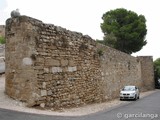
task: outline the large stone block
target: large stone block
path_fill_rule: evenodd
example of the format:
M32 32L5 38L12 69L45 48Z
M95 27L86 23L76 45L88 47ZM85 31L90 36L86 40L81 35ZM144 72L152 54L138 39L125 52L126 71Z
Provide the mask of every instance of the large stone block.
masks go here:
M68 60L63 60L62 58L61 62L61 66L67 66L68 64Z
M47 96L47 91L45 90L41 90L41 96Z
M49 58L45 60L45 65L48 66L58 66L56 67L60 66L60 61L59 60L55 60L51 58Z
M75 66L73 67L68 67L68 71L71 72L77 71L77 67Z
M52 67L52 73L58 73L63 71L61 67Z

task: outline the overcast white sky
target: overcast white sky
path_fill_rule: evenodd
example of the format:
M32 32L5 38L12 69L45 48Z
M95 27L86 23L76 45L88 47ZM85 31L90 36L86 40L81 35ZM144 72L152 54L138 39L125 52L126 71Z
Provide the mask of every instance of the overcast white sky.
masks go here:
M63 27L72 31L75 31L83 33L84 35L86 34L90 36L94 39L102 39L103 37L103 33L101 32L100 23L102 23L102 19L101 18L104 13L110 10L112 10L118 8L123 8L136 12L137 14L141 14L144 15L147 21L147 27L148 31L147 34L146 39L148 43L146 46L144 46L142 50L132 55L135 56L147 56L145 55L153 56L154 60L160 57L160 49L158 40L160 39L159 36L159 31L160 15L159 13L160 9L160 5L158 0L0 0L0 24L5 24L5 20L10 17L10 13L11 11L16 9L17 7L20 11L21 15L25 15L39 19L46 23L50 23L59 26Z

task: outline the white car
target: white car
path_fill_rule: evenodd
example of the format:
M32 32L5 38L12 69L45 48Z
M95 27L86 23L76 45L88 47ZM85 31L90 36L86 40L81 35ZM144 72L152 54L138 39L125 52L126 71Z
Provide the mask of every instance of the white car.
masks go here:
M140 95L138 87L134 86L125 86L123 87L125 88L121 89L120 94L120 100L128 99L132 99L135 100L139 99L139 95Z

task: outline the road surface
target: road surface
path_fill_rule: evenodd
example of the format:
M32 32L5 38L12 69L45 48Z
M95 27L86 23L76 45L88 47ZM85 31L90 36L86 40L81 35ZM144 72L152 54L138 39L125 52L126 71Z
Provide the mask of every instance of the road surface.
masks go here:
M1 63L0 64L0 74L4 73L5 71L5 63L3 62Z

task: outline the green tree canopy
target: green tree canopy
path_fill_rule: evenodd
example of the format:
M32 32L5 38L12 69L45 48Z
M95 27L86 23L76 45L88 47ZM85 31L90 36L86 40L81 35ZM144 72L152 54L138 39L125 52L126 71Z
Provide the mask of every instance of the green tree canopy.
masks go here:
M154 67L157 77L160 78L160 58L159 58L155 60L154 63Z
M104 38L103 42L104 44L112 47L119 50L129 54L131 54L134 52L136 52L142 49L142 47L146 45L147 43L145 39L145 37L147 33L146 24L146 20L144 16L143 15L139 15L139 17L135 12L129 11L123 8L118 8L120 9L111 10L102 15L103 23L102 22L101 25L102 32L104 33Z

